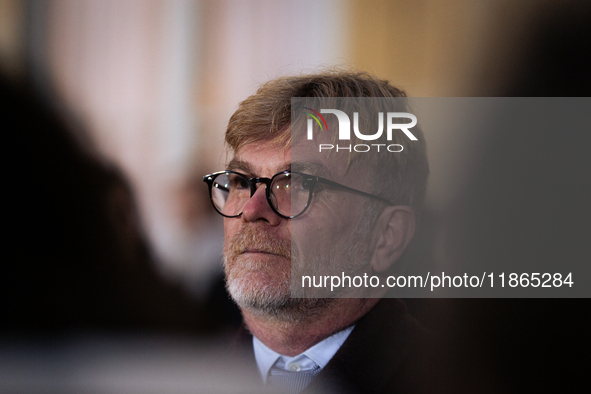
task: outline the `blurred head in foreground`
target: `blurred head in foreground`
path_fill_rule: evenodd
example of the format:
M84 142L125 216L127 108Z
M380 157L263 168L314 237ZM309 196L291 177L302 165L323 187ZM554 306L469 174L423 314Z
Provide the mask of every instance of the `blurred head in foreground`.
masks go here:
M3 130L10 151L6 157L9 163L6 179L9 191L3 214L8 231L4 259L11 274L4 275L1 296L6 307L2 330L11 333L57 334L82 331L141 330L193 330L199 327L199 316L192 301L178 289L165 283L155 270L141 228L131 188L120 170L100 157L77 139L68 122L39 98L33 88L0 78L0 110Z

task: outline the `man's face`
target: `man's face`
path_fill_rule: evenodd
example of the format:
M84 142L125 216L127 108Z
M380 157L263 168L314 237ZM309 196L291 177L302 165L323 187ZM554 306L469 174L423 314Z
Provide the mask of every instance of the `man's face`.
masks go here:
M369 262L369 230L364 215L367 198L362 196L337 190L327 190L321 186L317 186L310 206L302 216L292 219L282 218L273 211L266 199L264 184L259 184L256 192L245 206L242 215L236 218L224 218L225 241L224 258L228 289L235 301L243 308L277 315L288 310L300 310L328 304L328 300L300 299L291 299L291 262L298 267L293 271L306 274L336 272L339 265L345 265L349 269L366 269ZM342 155L341 162L327 166L325 159L317 153L311 142L302 141L293 145L291 150L278 147L269 142L248 144L238 150L228 168L251 177L271 177L279 172L292 169L312 175L319 175L354 188L369 191L368 179L360 165L346 165L346 155ZM297 154L296 161L292 163L292 150Z
M239 306L257 309L265 308L266 304L285 302L286 294L289 295L290 261L291 257L290 240L290 221L277 215L268 204L265 193L265 185L259 184L256 192L245 206L242 215L236 218L224 218L224 230L225 234L224 255L225 269L228 287L230 293ZM291 151L276 148L268 144L249 144L238 150L228 169L243 173L249 177L264 177L271 178L274 174L288 169L291 161Z

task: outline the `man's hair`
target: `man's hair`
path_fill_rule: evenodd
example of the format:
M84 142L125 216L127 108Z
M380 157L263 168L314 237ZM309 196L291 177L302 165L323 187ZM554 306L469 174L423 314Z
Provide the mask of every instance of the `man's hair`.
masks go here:
M406 110L406 96L405 92L391 85L388 81L379 79L364 72L354 72L339 70L334 70L315 74L282 77L264 83L255 94L243 101L230 119L225 137L226 145L235 153L242 147L250 143L271 141L280 146L289 146L291 141L292 103L291 99L297 97L320 98L358 98L362 97L397 98ZM398 205L409 205L419 212L424 199L428 174L429 170L426 155L425 139L419 127L413 127L412 132L418 140L407 143L408 139L400 133L393 133L392 141L384 141L390 144L399 144L404 141L404 151L397 153L387 152L384 147L379 154L352 153L350 160L365 160L369 166L374 185L372 192ZM359 141L352 135L351 145ZM324 101L334 103L338 101L329 99ZM399 103L397 110L401 110Z

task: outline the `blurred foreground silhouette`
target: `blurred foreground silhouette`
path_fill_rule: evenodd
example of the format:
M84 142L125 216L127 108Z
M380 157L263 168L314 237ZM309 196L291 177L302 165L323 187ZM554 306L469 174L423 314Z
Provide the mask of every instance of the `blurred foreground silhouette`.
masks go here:
M4 307L0 329L8 334L52 334L92 331L147 331L177 333L203 333L215 331L219 325L215 316L177 287L164 281L155 270L141 227L130 186L118 169L102 160L76 139L64 120L42 103L28 87L14 85L4 79L0 79L0 109L5 151L6 197L3 207L6 233L3 252L4 272L0 291Z

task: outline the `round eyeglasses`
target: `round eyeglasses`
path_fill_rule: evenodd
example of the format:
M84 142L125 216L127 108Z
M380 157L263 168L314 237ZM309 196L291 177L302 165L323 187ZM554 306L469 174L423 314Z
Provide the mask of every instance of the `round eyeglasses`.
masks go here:
M319 183L343 189L383 201L389 205L393 205L390 201L374 195L348 187L324 178L291 171L285 171L277 173L271 178L250 178L243 174L233 171L222 171L204 176L203 180L208 184L211 200L216 211L225 217L232 218L240 216L245 206L256 191L258 183L264 183L266 187L266 198L273 211L282 217L291 219L303 214L309 206L312 199L314 188Z

